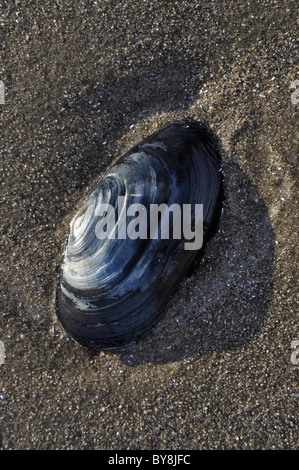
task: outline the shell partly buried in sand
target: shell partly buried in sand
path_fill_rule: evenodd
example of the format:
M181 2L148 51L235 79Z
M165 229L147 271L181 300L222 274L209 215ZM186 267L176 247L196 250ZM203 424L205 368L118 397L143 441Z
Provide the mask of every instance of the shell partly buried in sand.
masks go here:
M169 238L163 238L161 226L163 217L156 220L154 237L150 209L163 204L170 208L173 204L180 209L189 206L202 205L203 237L203 246L216 226L221 208L221 180L219 155L208 132L199 122L188 120L167 127L155 133L136 146L107 171L96 189L85 202L71 222L69 236L63 259L57 292L57 315L65 330L77 341L86 347L104 349L110 349L125 346L137 340L156 323L170 297L201 255L203 247L186 249L186 237L182 227L182 219L176 220L176 212L169 213ZM196 222L194 209L190 213L193 229ZM170 236L178 228L179 237ZM132 217L135 211L139 216L138 220Z

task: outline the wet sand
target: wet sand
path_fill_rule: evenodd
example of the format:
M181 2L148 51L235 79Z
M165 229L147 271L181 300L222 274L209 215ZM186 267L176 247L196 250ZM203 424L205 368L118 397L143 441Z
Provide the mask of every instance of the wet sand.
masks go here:
M290 85L298 78L298 29L296 1L170 1L84 1L69 1L13 3L4 0L1 12L1 45L0 78L5 86L5 104L0 105L1 207L0 267L1 305L0 339L6 355L0 363L0 449L298 449L298 366L291 343L299 337L296 275L298 271L297 173L299 104ZM219 227L194 272L184 281L156 326L138 343L118 352L87 352L64 333L55 316L55 292L58 269L72 216L111 162L156 129L187 116L200 120L214 132L222 152L225 200Z

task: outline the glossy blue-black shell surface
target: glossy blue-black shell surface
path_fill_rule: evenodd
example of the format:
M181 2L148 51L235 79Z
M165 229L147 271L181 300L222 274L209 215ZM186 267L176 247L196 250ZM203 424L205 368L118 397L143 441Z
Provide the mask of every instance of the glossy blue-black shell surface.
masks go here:
M148 212L152 204L178 204L183 210L184 204L203 204L203 246L216 227L221 208L222 184L219 153L209 132L198 121L188 120L173 124L155 133L134 147L106 172L98 186L78 211L71 223L69 236L62 263L57 292L56 308L58 317L63 327L76 341L89 348L109 349L125 346L136 341L156 323L167 303L185 276L190 272L201 255L203 248L195 250L185 250L186 238L151 239L147 228L147 238L112 238L100 239L96 234L99 217L97 208L99 204L111 204L116 214L134 204L142 204ZM124 206L119 207L119 196L123 196ZM170 233L175 222L173 218L170 222ZM133 218L127 217L126 224Z

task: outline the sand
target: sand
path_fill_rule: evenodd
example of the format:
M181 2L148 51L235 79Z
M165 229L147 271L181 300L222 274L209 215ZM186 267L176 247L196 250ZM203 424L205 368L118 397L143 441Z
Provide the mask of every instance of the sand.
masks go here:
M298 449L298 365L295 340L299 338L296 275L298 271L297 171L299 102L294 82L298 78L298 29L296 1L136 1L48 1L2 2L0 79L5 87L5 104L0 104L1 212L0 263L1 276L0 365L0 449L109 449L188 449ZM89 352L70 339L60 327L55 314L56 279L71 220L80 204L96 185L103 171L121 154L160 127L186 117L202 120L215 134L222 152L225 200L219 227L194 272L185 280L154 328L138 343L118 352Z

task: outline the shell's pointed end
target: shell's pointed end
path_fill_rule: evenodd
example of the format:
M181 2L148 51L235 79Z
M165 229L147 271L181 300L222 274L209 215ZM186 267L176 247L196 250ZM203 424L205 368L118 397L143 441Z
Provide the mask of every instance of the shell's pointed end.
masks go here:
M221 212L222 186L220 156L212 135L206 127L198 121L187 119L161 129L145 139L123 156L104 176L97 187L84 203L72 220L58 283L56 301L56 310L59 321L68 334L84 347L109 350L124 347L137 341L157 322L167 303L184 277L188 274L201 256L204 245L215 229Z

